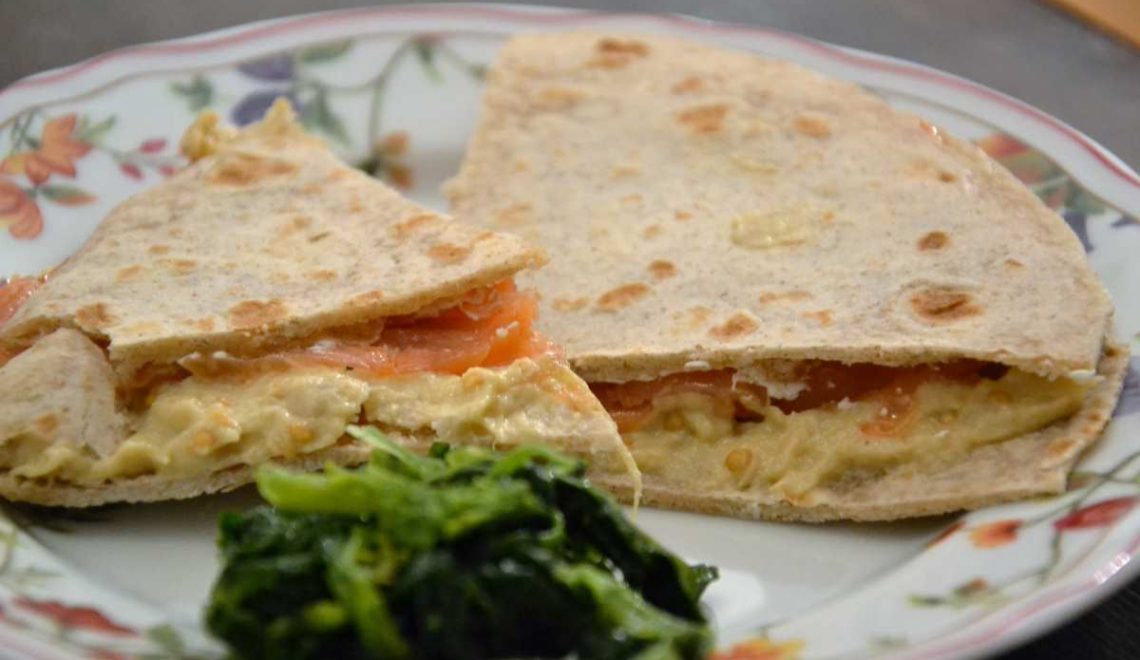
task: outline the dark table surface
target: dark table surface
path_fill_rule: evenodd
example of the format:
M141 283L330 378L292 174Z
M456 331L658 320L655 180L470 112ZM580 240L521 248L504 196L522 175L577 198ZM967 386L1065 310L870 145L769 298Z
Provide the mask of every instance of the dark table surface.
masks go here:
M1140 165L1140 53L1034 0L663 0L560 1L552 3L532 0L532 4L553 4L622 11L674 11L712 19L770 26L833 42L921 62L991 86L1050 112L1101 142L1134 168ZM193 34L264 18L373 3L325 0L0 0L0 88L31 73L67 64L125 45ZM1068 625L1006 656L1010 660L1037 658L1140 658L1140 582L1136 582Z

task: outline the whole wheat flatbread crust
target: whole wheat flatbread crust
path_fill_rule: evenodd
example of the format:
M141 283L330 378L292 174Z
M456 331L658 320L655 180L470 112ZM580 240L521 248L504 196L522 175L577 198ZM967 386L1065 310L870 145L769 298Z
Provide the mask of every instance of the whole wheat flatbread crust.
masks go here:
M187 499L213 493L227 492L252 483L258 466L240 465L192 479L174 479L151 475L113 481L98 487L85 487L69 484L23 479L0 472L0 498L46 506L73 507L89 507L118 502L135 503ZM575 455L589 458L587 475L592 480L604 484L630 502L636 502L641 486L636 468L622 472L633 465L627 453L607 452L599 444L571 446L573 439L567 439L567 446L558 447L561 451L576 450ZM272 460L270 464L303 471L315 471L328 464L350 467L368 462L373 448L346 435L338 445L292 460ZM432 437L384 428L383 433L390 439L411 450L425 454L437 440Z
M235 133L205 121L192 127L187 139L206 155L168 180L123 202L106 218L82 249L65 262L0 330L0 346L23 348L58 327L76 328L104 343L115 370L123 375L148 362L170 363L193 351L221 349L242 356L335 328L416 312L444 303L477 287L498 282L541 260L541 253L515 237L462 224L418 206L367 175L342 163L321 141L303 132L287 103L280 102L260 122Z
M459 223L419 207L377 181L339 162L323 143L302 131L287 103L281 101L259 123L240 131L219 126L216 116L204 115L188 132L183 146L197 162L165 182L122 203L100 226L91 240L48 279L0 330L0 344L21 351L0 368L0 465L21 465L37 447L65 445L100 458L112 455L139 421L116 391L131 386L139 368L173 361L195 351L253 355L289 342L305 345L325 333L395 315L432 313L477 287L497 283L540 261L542 253L515 237ZM88 488L49 479L25 479L0 469L0 497L48 505L79 506L185 498L235 488L252 480L255 466L238 466L184 480L156 475L119 479ZM628 488L639 489L639 474L611 419L580 379L560 361L556 391L545 392L563 414L525 437L591 459L594 471L621 473ZM341 445L281 463L309 470L329 461L348 466L365 460L371 451L344 438ZM434 439L388 429L391 436L424 451ZM514 427L506 423L496 442L512 446ZM541 387L535 376L525 385Z
M194 479L174 480L157 476L145 476L118 480L99 487L84 487L68 484L23 479L6 474L0 476L0 498L46 506L73 507L90 507L119 502L134 503L187 499L207 494L230 491L253 482L256 467L245 465L206 475ZM346 467L365 463L371 454L371 449L359 444L332 447L292 461L274 461L273 464L305 471L317 470L329 462Z
M480 120L460 172L447 189L455 214L491 228L510 230L549 249L552 263L528 278L543 293L540 328L563 346L572 365L587 381L648 380L695 362L708 368L739 367L774 358L907 364L969 357L1003 363L1047 376L1095 370L1112 305L1071 229L1030 191L983 152L854 85L822 76L790 63L662 36L572 33L518 35L506 44L489 71Z
M904 466L884 474L853 476L792 503L765 492L677 490L644 475L645 504L742 517L784 520L882 520L934 514L1062 490L1073 461L1099 435L1120 392L1128 349L1110 344L1111 301L1068 225L1007 171L977 148L855 86L785 62L667 37L576 32L520 35L507 42L489 71L480 120L460 172L447 188L455 213L491 228L508 229L551 250L552 263L529 278L543 294L540 327L564 346L573 368L588 381L650 380L673 371L752 367L773 360L828 360L902 365L968 358L997 362L1047 376L1102 375L1079 414L1035 433L978 449L962 462L933 474L912 474Z

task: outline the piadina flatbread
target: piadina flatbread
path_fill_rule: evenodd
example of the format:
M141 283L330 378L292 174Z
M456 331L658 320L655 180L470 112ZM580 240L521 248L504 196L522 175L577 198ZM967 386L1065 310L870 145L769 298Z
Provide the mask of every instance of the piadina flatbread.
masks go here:
M313 469L327 462L348 465L364 461L371 451L345 434L348 424L373 424L407 445L425 450L433 441L505 447L538 442L588 459L593 476L623 491L638 488L639 475L608 414L549 342L533 330L535 295L515 289L512 278L519 270L539 265L543 256L518 238L462 224L424 209L336 159L322 142L304 133L283 100L261 122L238 132L205 114L188 130L182 146L193 163L169 180L124 202L109 215L83 249L41 280L16 280L0 291L12 316L0 322L0 497L65 507L189 497L247 484L256 466L272 461Z
M938 513L1062 490L1073 462L1101 433L1119 394L1128 351L1111 336L1112 302L1064 221L979 149L847 82L831 79L789 63L666 37L580 33L522 35L509 40L490 69L478 125L459 173L447 188L454 214L489 228L512 231L548 249L552 261L524 279L542 292L539 328L565 348L568 359L613 415L643 475L646 504L740 516L800 520L879 520Z

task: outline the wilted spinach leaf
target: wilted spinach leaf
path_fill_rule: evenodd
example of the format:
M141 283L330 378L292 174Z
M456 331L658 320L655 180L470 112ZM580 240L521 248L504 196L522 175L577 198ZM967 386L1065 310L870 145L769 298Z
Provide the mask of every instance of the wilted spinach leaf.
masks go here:
M220 544L225 564L207 610L207 626L241 658L468 658L553 657L671 659L700 658L709 650L712 638L697 600L716 575L715 568L688 565L629 523L614 502L584 482L582 463L540 447L527 447L499 456L485 450L438 445L424 458L388 442L374 429L351 428L351 434L376 446L371 462L356 471L331 467L314 476L267 468L258 473L258 487L271 505L243 514L225 514L220 521Z

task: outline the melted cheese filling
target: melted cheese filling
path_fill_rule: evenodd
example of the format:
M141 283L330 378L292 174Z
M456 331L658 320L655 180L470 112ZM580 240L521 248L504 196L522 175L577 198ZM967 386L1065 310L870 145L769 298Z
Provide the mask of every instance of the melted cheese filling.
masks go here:
M158 388L148 409L132 420L132 434L109 456L99 457L89 448L54 442L30 432L9 440L0 451L0 465L27 479L51 480L94 487L110 480L151 474L172 478L194 478L236 466L257 465L272 459L291 459L331 447L343 439L346 426L363 420L408 435L420 435L446 442L505 447L560 438L577 438L579 445L567 448L582 454L599 447L598 438L613 433L613 427L585 386L568 368L552 359L522 359L502 368L471 368L460 376L425 372L389 377L371 377L330 367L315 367L298 372L266 373L241 382L193 377ZM632 466L623 464L622 456L592 456L593 468L627 473Z
M622 435L642 473L655 483L692 492L743 491L772 491L795 503L815 488L846 478L872 475L900 467L926 474L963 458L971 449L1024 435L1072 415L1080 409L1089 385L1066 379L1049 380L1011 368L1001 379L966 383L950 380L933 380L923 383L906 396L904 407L876 397L787 413L770 404L762 412L762 421L737 421L731 404L693 391L658 397L647 423Z

